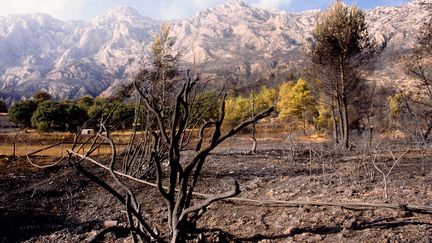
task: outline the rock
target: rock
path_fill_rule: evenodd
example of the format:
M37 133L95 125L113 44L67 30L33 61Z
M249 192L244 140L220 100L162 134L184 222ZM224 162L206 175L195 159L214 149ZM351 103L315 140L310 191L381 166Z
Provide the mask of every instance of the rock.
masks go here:
M108 220L107 220L103 222L103 227L105 228L109 228L114 227L118 225L118 221Z
M343 227L346 229L351 229L356 227L357 225L358 227L357 220L355 218L351 218L346 220L343 222Z
M260 243L271 243L274 241L267 239L258 241Z
M346 188L344 192L345 196L349 198L352 197L353 197L353 196L356 192L356 190L354 188L350 187L348 188Z
M337 236L339 237L337 238L343 239L347 238L348 234L348 230L347 229L343 229Z
M283 235L284 234L290 235L295 233L298 228L296 227L291 226L287 228L283 231Z
M305 240L308 242L316 242L324 240L322 239L324 238L320 235L316 234L317 235L314 235L310 237L309 237Z
M262 179L260 178L256 178L252 180L247 182L243 187L243 190L253 190L259 188L262 184Z
M280 222L276 222L272 224L271 227L276 230L279 231L283 230L284 228L284 227Z
M294 241L299 242L303 242L313 234L310 233L304 233L297 235L294 240Z
M274 193L273 189L272 189L266 193L266 196L270 198L272 198L274 196L275 192Z

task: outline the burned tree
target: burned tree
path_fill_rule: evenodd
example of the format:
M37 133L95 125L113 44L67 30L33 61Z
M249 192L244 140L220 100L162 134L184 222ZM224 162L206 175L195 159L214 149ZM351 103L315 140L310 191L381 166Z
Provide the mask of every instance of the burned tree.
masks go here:
M165 122L161 111L158 107L158 103L154 98L149 89L142 89L138 83L134 83L136 88L146 104L147 108L153 113L157 120L160 133L154 133L155 140L160 141L168 147L167 156L167 161L169 165L169 187L166 189L162 187L162 174L160 166L163 160L157 153L154 153L153 158L157 167L158 183L159 190L167 202L169 227L172 234L173 239L178 239L182 238L183 231L196 221L204 212L207 206L215 201L237 195L239 192L238 183L231 192L209 198L200 204L191 205L192 201L193 192L199 177L202 168L206 158L213 149L225 140L237 133L243 128L254 123L270 114L273 109L272 107L247 120L223 134L221 130L225 113L224 112L224 97L223 97L220 111L218 119L208 121L202 125L199 133L199 137L194 147L195 153L190 162L182 163L180 152L190 141L189 135L185 137L186 129L190 123L195 121L189 119L191 93L200 78L197 76L192 78L188 71L188 77L177 97L173 108L171 122L169 123ZM212 128L212 134L208 140L208 144L204 146L206 140L205 137L206 130Z
M240 193L239 185L236 181L232 189L218 195L210 195L200 201L194 200L194 192L206 159L214 149L224 141L238 133L244 128L255 123L273 112L274 106L260 112L227 131L222 131L225 114L225 95L221 95L220 106L218 117L204 122L202 120L210 110L206 108L196 109L194 104L200 93L200 75L190 70L183 71L183 79L180 75L181 71L177 70L175 75L168 75L156 65L140 72L132 83L124 88L119 96L126 98L132 96L136 101L134 128L126 149L120 152L112 134L116 127L110 124L109 115L100 120L99 131L90 138L76 137L76 144L69 151L69 162L82 173L114 196L125 207L128 220L128 228L135 242L163 242L169 238L171 242L177 242L184 241L189 233L193 233L198 219L205 213L207 208L214 202L235 196ZM144 186L155 186L166 203L168 235L159 236L153 229L148 220L142 215L142 206L136 196L137 192L131 185L131 181L140 183ZM116 185L111 185L106 181L98 177L82 164L86 161L90 162L109 171ZM100 159L93 154L101 144L108 144L111 149L111 156L106 160ZM154 183L142 180L154 168L156 177ZM173 55L164 56L161 60L173 61ZM170 84L170 92L165 92L166 84ZM84 153L78 152L85 149Z

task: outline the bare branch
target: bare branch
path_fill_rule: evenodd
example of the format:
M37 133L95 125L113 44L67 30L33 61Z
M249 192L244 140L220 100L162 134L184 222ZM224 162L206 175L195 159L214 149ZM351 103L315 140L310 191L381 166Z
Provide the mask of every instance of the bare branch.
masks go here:
M194 206L188 208L184 210L181 214L179 218L179 222L183 221L185 217L189 214L206 208L212 204L212 203L229 198L234 197L239 194L241 193L240 189L239 184L236 180L234 189L225 193L217 195L213 197L207 199L203 202Z

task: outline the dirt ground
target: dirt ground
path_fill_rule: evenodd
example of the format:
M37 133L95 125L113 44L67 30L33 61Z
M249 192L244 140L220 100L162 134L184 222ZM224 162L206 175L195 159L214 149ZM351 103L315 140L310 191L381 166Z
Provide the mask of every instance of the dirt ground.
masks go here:
M432 206L432 156L425 157L425 171L421 171L421 159L418 151L408 152L394 168L388 179L389 199L384 199L382 177L374 168L369 158L363 160L362 153L354 151L333 154L329 157L321 153L329 150L319 144L314 144L314 155L306 144L298 145L295 151L286 139L259 139L258 154L246 154L251 142L243 137L229 140L207 159L197 192L216 193L230 190L235 180L241 183L241 197L262 200L290 200L336 202L355 202L409 204ZM95 236L103 227L103 222L107 220L126 222L125 213L116 200L76 171L65 162L48 169L38 169L30 166L25 158L0 157L0 242L85 242ZM195 236L205 242L392 242L432 242L432 215L411 213L390 209L346 209L339 207L324 207L302 206L297 207L261 206L238 202L220 202L211 206L199 223L202 234ZM165 214L165 204L154 188L135 184L133 187L143 205L143 211L150 224L164 232ZM106 242L131 242L129 235L109 235ZM39 157L34 160L41 164L56 160L49 157ZM90 169L104 178L109 178L106 173L89 165ZM318 160L310 159L321 154Z

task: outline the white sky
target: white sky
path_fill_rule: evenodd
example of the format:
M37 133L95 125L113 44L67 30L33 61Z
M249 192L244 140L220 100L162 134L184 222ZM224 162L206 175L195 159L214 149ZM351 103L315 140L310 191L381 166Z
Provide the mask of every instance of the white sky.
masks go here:
M117 6L122 5L130 6L138 10L142 15L156 19L172 19L183 18L191 16L199 11L228 1L229 0L0 0L0 15L41 12L49 14L56 18L67 20L90 20L95 17L105 14L111 9ZM325 8L335 0L244 0L247 4L258 6L265 8L278 9L290 11L301 11L309 9ZM347 0L346 3L356 3L361 7L368 8L387 5L399 5L407 0Z

